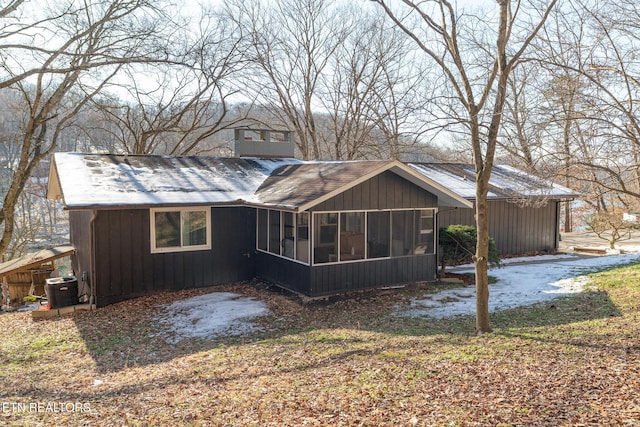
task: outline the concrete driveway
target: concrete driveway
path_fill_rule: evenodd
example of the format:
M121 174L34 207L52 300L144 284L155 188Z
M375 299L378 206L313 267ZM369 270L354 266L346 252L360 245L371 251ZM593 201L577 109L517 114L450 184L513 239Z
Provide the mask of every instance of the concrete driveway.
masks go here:
M600 248L605 249L609 247L609 243L607 240L601 239L593 232L579 231L580 232L565 233L561 233L561 240L559 243L559 249L562 251L568 251L573 247ZM640 230L637 230L631 233L630 238L626 238L617 242L615 247L622 250L640 250Z

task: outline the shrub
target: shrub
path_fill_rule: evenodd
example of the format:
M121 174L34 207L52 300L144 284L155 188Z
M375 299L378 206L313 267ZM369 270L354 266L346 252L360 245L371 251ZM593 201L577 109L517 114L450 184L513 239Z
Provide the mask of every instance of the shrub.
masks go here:
M455 265L470 262L472 262L472 258L475 253L477 238L477 232L475 227L466 225L454 224L439 230L439 244L441 248L441 273L445 272L446 265ZM494 240L490 237L489 242L489 265L493 267L500 265L500 261Z

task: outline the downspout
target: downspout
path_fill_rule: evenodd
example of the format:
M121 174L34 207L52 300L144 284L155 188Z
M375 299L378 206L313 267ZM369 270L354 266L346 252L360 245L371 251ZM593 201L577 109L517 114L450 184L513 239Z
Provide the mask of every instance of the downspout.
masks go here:
M89 221L89 231L90 267L90 294L89 303L92 308L95 304L97 308L96 299L96 271L95 267L96 263L95 256L95 221L98 215L98 211L94 208L92 216Z

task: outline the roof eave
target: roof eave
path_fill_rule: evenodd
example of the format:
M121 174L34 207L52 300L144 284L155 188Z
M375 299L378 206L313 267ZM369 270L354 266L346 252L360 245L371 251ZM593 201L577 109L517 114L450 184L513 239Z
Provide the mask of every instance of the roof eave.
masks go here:
M63 193L58 174L57 167L55 160L55 155L52 155L51 159L48 179L47 186L46 198L52 200L62 200L64 204L64 193Z
M393 172L428 191L434 193L438 198L438 203L440 206L464 208L473 208L473 203L449 189L443 186L425 175L410 167L398 161L395 161L392 167L397 169Z
M397 161L390 161L385 163L380 167L363 175L357 179L352 181L347 185L342 186L321 196L311 201L298 206L297 211L301 212L312 208L329 199L372 178L392 168Z

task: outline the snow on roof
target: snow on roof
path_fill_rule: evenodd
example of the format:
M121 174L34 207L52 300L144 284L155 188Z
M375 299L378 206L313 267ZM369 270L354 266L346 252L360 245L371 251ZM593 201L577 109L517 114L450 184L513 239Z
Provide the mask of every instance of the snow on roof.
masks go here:
M438 196L441 202L463 207L475 198L475 184L473 166L458 164L410 163L406 166L396 161L314 161L306 162L289 158L270 159L175 156L88 154L74 153L56 153L53 158L49 181L48 198L62 198L69 209L79 208L175 205L251 204L289 209L307 208L314 203L346 189L384 170L392 170ZM489 198L546 197L558 198L573 197L573 191L506 166L495 166L490 183Z
M133 206L156 205L219 204L255 200L254 193L270 174L275 169L283 165L300 163L294 159L258 159L201 157L142 156L102 155L71 153L55 153L54 160L61 194L67 207Z
M576 196L576 192L570 189L506 165L494 165L489 183L488 199L506 199L540 197L547 197L556 199L565 198L572 198ZM474 165L449 163L408 163L409 167L450 189L466 199L475 199L475 172Z

